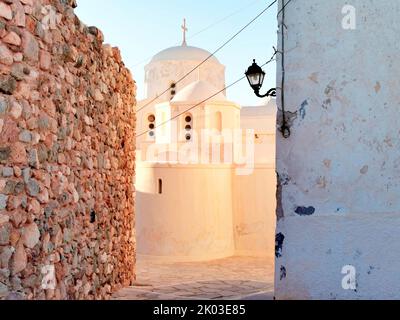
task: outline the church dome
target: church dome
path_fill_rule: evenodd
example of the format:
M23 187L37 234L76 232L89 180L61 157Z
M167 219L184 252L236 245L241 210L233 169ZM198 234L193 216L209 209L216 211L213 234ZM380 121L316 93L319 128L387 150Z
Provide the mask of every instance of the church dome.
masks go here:
M211 54L211 53L203 49L191 46L187 46L183 45L184 46L178 46L169 48L164 50L157 54L152 58L151 62L166 61L202 61L208 58ZM219 60L213 55L208 61L220 64Z
M201 102L214 95L218 92L218 89L208 83L204 81L197 81L180 90L172 100L173 103L180 102L193 102L197 103ZM212 98L207 101L226 101L225 95L221 92Z

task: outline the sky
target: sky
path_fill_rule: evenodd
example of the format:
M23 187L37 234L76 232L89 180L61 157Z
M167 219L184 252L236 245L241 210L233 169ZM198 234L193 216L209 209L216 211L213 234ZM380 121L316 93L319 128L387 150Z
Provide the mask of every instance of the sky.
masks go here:
M78 0L78 7L75 12L86 25L99 27L105 35L105 42L120 48L125 64L131 71L138 86L137 100L144 98L144 66L150 61L152 56L165 49L182 43L182 21L186 17L188 30L187 37L188 45L198 47L213 52L249 22L273 1L271 0L204 0L200 1L186 0ZM277 35L277 7L273 6L224 48L215 55L226 68L226 81L228 85L242 77L254 58L261 65L270 59L273 53L272 47L276 47ZM247 81L244 80L227 91L227 98L244 106L259 105L261 101L254 94ZM275 62L263 68L268 73L261 94L276 86Z

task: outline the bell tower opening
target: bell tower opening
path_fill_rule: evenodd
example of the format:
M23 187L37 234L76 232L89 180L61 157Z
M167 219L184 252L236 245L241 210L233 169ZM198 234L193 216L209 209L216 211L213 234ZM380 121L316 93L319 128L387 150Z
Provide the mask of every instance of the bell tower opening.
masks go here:
M162 179L158 179L158 193L159 195L163 194L163 181Z

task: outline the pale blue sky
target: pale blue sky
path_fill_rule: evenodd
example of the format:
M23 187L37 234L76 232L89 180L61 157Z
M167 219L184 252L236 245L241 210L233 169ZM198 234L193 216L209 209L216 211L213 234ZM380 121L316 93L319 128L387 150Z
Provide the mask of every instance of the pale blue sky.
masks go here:
M104 33L106 42L121 49L124 61L131 71L138 85L138 98L143 98L144 66L153 55L166 48L182 43L182 31L180 27L185 16L189 30L188 35L188 45L196 46L213 52L265 8L273 0L204 0L200 1L190 0L79 0L76 12L84 24L98 26ZM276 19L277 9L275 5L216 55L219 60L226 66L227 85L241 77L254 58L261 64L269 60L273 52L272 46L276 47L277 29ZM228 90L228 98L242 105L254 105L259 104L260 100L256 98L245 80ZM275 86L275 62L265 69L267 76L263 91ZM214 26L197 35L198 32L217 22Z

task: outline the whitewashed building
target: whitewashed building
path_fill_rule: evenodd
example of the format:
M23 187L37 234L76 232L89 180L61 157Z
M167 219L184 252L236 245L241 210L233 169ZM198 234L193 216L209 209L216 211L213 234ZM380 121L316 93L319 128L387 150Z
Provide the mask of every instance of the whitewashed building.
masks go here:
M177 81L211 55L208 51L186 45L185 40L182 46L169 48L157 54L145 68L146 99L137 104L137 179L136 183L137 201L137 250L139 254L167 259L187 261L206 260L228 257L236 254L269 256L273 262L274 249L275 207L275 148L276 106L274 100L265 101L262 106L243 108L236 103L228 100L225 90L225 67L214 57L209 59L182 81ZM203 132L211 132L211 137L204 137ZM240 129L253 129L249 133Z

